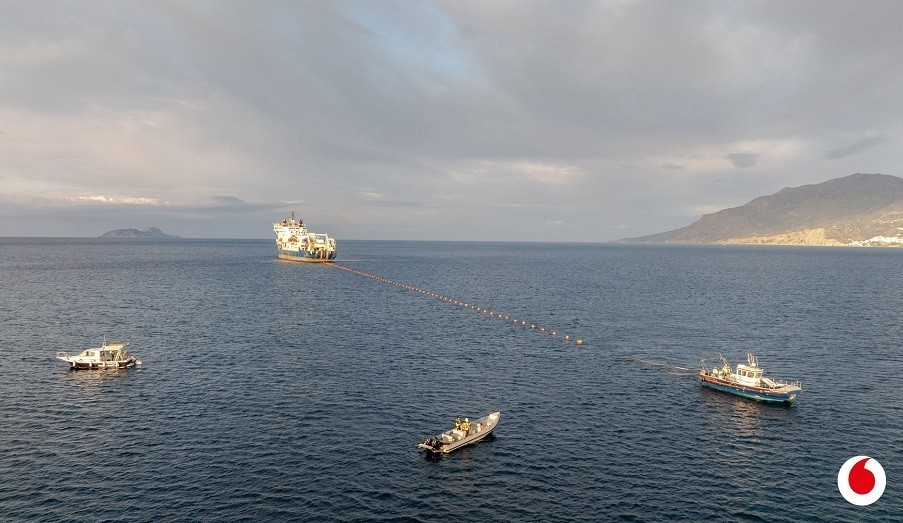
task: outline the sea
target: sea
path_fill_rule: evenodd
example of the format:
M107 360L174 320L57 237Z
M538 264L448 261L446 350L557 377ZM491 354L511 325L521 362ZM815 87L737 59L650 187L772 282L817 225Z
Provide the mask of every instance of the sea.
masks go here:
M903 249L460 242L339 241L338 266L279 261L272 240L141 241L108 239L4 238L0 248L0 521L439 521L521 522L606 521L900 522L903 516ZM744 363L750 350L770 377L802 381L803 392L790 407L765 404L701 387L696 375L701 364ZM437 459L420 452L416 444L452 426L455 416L475 418L500 410L501 421L489 439ZM874 457L886 470L886 491L872 506L850 505L838 491L838 472L846 459L861 455ZM126 340L143 365L126 371L72 371L54 355L99 346L105 340Z

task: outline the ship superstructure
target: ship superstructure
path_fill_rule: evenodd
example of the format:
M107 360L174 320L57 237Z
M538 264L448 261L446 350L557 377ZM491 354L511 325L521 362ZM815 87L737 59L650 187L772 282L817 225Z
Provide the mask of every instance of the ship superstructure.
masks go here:
M328 234L312 233L305 227L303 219L297 221L293 211L290 218L274 223L273 229L276 234L276 242L279 259L310 262L332 262L337 255L336 240L328 236Z

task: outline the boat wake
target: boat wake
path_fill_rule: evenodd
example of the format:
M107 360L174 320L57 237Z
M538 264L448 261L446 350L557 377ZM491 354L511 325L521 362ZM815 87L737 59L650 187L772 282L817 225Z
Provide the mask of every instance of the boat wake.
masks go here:
M675 364L671 362L667 362L657 361L640 358L636 356L627 356L625 359L641 365L657 368L669 375L676 376L696 376L696 373L691 371L689 368Z

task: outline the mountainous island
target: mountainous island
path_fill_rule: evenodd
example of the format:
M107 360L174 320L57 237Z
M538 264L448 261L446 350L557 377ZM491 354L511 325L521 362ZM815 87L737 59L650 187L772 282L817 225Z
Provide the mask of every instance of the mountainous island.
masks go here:
M617 240L624 243L755 244L825 246L890 246L903 247L903 179L890 175L858 173L817 184L784 189L774 194L757 198L742 206L704 215L701 219L683 228L642 237Z
M146 227L142 230L134 229L119 229L110 231L105 233L100 236L102 238L116 238L139 239L180 239L182 236L165 234L159 228L153 227Z

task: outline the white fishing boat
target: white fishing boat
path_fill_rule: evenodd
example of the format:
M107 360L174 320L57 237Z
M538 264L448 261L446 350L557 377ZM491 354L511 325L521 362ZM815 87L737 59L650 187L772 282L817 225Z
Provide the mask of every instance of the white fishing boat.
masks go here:
M120 341L107 343L105 339L100 347L86 349L77 355L72 355L62 352L57 352L56 358L69 364L71 369L123 369L140 365L141 361L127 351L128 343Z
M462 421L456 417L455 427L432 438L428 438L417 447L433 454L447 454L462 447L478 442L491 434L499 421L500 412L493 412L486 416L473 421L466 418Z
M752 353L748 353L748 364L738 364L735 371L724 357L720 357L723 364L721 368L715 367L709 369L706 365L705 360L702 361L702 369L699 374L702 386L761 401L785 403L792 402L802 390L800 382L785 382L763 376L763 369L758 366L758 360Z

